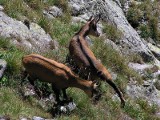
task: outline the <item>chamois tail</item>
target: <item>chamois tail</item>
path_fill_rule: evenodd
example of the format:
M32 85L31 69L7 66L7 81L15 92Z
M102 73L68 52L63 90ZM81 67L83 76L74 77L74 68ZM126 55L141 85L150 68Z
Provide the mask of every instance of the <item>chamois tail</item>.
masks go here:
M118 88L113 81L109 80L106 80L107 83L114 88L115 92L117 93L120 98L121 102L121 107L124 107L125 105L125 99L124 99L122 94Z

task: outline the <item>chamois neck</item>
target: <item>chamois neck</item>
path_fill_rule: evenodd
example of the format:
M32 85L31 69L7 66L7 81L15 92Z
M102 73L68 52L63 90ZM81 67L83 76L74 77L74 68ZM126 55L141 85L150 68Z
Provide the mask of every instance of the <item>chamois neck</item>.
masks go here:
M92 81L85 80L78 77L75 77L74 81L73 79L72 82L71 86L72 85L71 87L75 87L83 90L85 90L83 91L91 89L92 83Z
M87 25L83 26L79 31L78 33L77 31L77 35L81 36L85 38L89 33L89 26Z

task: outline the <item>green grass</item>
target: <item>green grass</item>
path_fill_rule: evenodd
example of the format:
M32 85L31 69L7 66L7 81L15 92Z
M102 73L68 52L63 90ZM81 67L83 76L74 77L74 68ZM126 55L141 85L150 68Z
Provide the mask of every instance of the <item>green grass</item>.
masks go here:
M22 57L24 54L24 52L23 52L14 46L15 45L10 44L9 40L4 38L0 38L0 59L2 59L6 60L7 64L7 69L6 71L8 75L15 75L19 73L21 69L20 70L21 66L21 61Z
M40 116L46 118L51 118L51 115L38 107L36 105L32 105L26 101L24 101L18 96L17 91L13 90L12 88L6 87L1 87L0 90L0 105L1 103L0 110L0 114L3 115L8 115L10 116L12 120L16 120L22 117L32 118L34 116Z
M122 32L116 28L117 27L108 23L103 23L104 29L103 27L103 32L104 32L107 38L115 42L117 41L115 40L119 40L122 36Z

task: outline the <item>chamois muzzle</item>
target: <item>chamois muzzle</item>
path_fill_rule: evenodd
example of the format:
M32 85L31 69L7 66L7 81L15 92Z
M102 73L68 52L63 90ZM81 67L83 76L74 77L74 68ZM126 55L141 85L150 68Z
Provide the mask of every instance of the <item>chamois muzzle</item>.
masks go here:
M94 103L95 103L100 100L102 94L101 93L100 88L99 90L100 82L98 81L93 81L94 86L93 84L92 97L92 99Z

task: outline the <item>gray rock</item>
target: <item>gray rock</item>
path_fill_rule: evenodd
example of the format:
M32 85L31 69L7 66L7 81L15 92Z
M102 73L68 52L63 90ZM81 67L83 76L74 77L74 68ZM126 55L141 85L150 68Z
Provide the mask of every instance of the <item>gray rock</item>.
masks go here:
M153 78L151 79L157 79L160 74L160 71L158 66L157 65L149 64L144 64L134 63L130 62L128 65L129 67L133 69L138 73L144 78L148 78L146 79L151 78L149 79Z
M69 5L71 9L72 15L75 16L82 14L87 8L87 5L86 0L69 0Z
M59 8L55 6L51 6L51 8L50 6L48 10L43 10L43 14L49 19L53 19L53 18L62 16L63 14L62 9Z
M31 119L34 120L46 120L44 118L36 116L35 116Z
M50 14L54 17L58 17L63 15L63 13L61 9L55 6L53 6L49 8L48 13Z
M25 26L23 22L19 21L16 20L9 17L4 13L0 11L0 36L11 39L12 43L16 44L18 46L24 47L30 49L41 51L44 51L54 47L51 47L50 42L53 41L49 34L48 34L38 25L34 23L30 23L30 30L26 25Z
M134 63L130 62L128 65L128 66L136 71L140 74L143 75L146 69L150 69L154 67L153 66L152 64L144 64Z
M20 120L31 120L29 118L21 117Z
M4 10L3 6L0 5L0 11L3 11Z
M81 23L82 22L86 22L86 20L80 17L72 17L71 19L71 23L74 24Z
M0 79L1 79L7 66L7 62L4 60L0 59Z
M154 103L154 102L158 104L158 100L160 100L160 98L158 96L158 91L155 87L152 81L150 84L150 82L143 84L145 85L140 85L134 84L130 82L127 86L126 92L130 97L134 99L138 98L142 98L147 100L149 102Z
M52 17L54 16L50 14L45 10L43 10L43 13L46 18L51 20L55 18L56 17Z
M156 47L157 46L150 44L152 43L148 43L148 46L149 48L158 60L160 60L160 48Z

